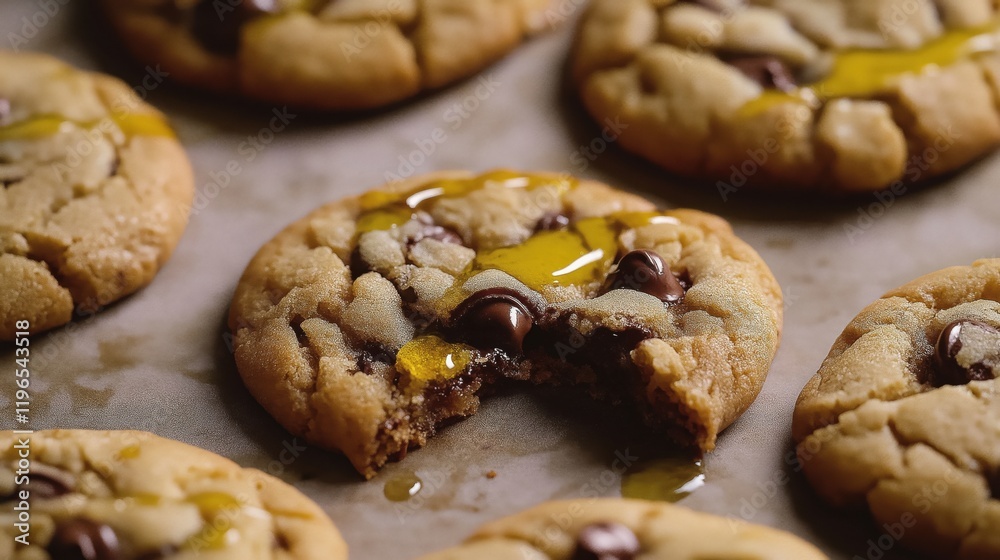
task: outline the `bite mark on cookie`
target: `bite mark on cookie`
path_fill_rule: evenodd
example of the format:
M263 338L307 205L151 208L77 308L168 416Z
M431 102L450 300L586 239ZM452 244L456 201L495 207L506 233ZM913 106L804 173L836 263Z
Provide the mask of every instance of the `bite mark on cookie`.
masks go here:
M481 399L501 383L520 382L563 386L633 408L656 430L690 448L712 449L717 434L747 407L766 369L764 362L777 345L780 291L753 252L735 239L724 221L694 211L655 211L651 203L601 185L544 175L494 172L480 176L416 180L327 206L279 235L253 260L235 296L231 322L239 371L257 398L291 430L318 444L345 452L362 475L372 477L381 466L424 444L441 426L476 412ZM279 373L303 409L275 409L255 383ZM316 352L319 362L300 358L292 321L301 315L301 329L315 348L331 335L340 341ZM261 344L292 361L249 361ZM322 301L331 309L311 332L311 318ZM279 322L280 338L268 334L270 322ZM351 263L352 275L330 249ZM283 297L274 299L270 288L280 288ZM737 363L723 363L735 354Z

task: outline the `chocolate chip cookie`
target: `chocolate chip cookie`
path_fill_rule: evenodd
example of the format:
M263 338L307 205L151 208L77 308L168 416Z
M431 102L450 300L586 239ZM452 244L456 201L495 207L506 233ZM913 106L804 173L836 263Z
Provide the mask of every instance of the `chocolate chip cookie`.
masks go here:
M551 0L104 0L106 12L136 57L169 73L176 80L224 93L236 93L264 101L322 110L364 109L388 105L474 74L517 47L528 36L544 29L553 18L549 12Z
M658 211L650 202L599 183L560 176L498 171L479 176L456 172L414 178L325 206L287 228L258 252L237 287L229 319L236 362L245 384L266 409L291 432L321 446L342 451L362 475L371 478L382 465L425 443L440 425L475 413L482 395L501 382L527 381L576 389L638 412L662 437L706 452L715 446L717 435L749 406L761 388L778 343L782 318L781 290L763 260L718 217L691 210Z
M245 468L207 451L142 432L116 431L53 430L24 435L0 431L0 500L3 504L0 557L13 560L149 560L183 558L248 560L281 559L346 560L347 548L331 521L317 506L294 488L263 472Z
M983 559L1000 557L1000 258L935 272L893 291L865 309L844 331L816 376L805 387L795 409L793 430L802 467L816 491L835 506L867 506L881 529L894 541L937 558Z
M74 312L88 314L147 285L173 251L185 226L193 193L193 178L186 155L161 114L142 102L126 84L107 76L78 71L48 56L0 51L0 340L10 340L28 322L30 332L37 333L69 322Z
M488 524L481 528L460 547L424 556L418 560L624 560L644 559L694 560L717 559L776 560L826 560L826 556L813 546L788 533L761 526L742 523L735 525L729 520L664 503L633 500L599 499L551 502Z
M997 3L984 0L594 0L581 23L573 61L574 76L588 111L614 133L621 145L677 174L711 180L725 199L742 187L838 192L861 192L903 187L959 169L992 150L1000 141L1000 113L994 100L1000 95Z

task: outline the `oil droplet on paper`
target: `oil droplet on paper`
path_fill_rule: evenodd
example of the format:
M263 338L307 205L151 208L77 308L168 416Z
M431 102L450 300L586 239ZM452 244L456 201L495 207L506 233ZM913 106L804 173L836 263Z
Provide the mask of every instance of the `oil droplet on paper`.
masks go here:
M412 471L405 471L400 473L396 474L386 481L384 488L384 494L387 499L394 502L403 502L408 500L420 492L423 486L422 480Z
M684 498L704 485L705 477L702 460L682 457L666 457L637 463L630 468L622 478L622 497L669 502L676 502Z

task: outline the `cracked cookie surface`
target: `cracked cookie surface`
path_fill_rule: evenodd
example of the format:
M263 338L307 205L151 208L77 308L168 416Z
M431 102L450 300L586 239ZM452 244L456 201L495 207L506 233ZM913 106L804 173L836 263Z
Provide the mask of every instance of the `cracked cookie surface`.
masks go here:
M201 449L143 432L117 431L54 430L37 432L28 436L0 431L0 500L4 505L0 557L16 560L91 558L96 560L161 559L274 560L281 559L346 560L348 551L336 528L322 510L294 488L263 472L242 468L227 459ZM30 545L15 544L14 507L23 500L30 501ZM18 473L19 454L27 447L30 455L30 474Z
M67 323L75 312L90 313L147 285L168 258L183 233L193 192L193 179L187 158L161 114L142 102L125 84L111 77L79 71L47 56L0 51L0 340L13 338L17 321L30 321L32 334Z
M992 150L1000 141L1000 60L997 4L988 0L702 0L595 0L581 21L572 67L584 104L597 121L621 123L620 144L674 173L713 181L724 198L745 187L834 192L873 191L921 182L961 168Z
M382 465L425 443L441 424L475 413L481 397L499 383L523 381L573 388L636 411L662 437L706 452L714 447L717 435L743 412L758 395L777 347L782 321L781 291L766 264L718 217L691 210L658 211L651 202L595 182L551 175L496 171L478 177L459 171L415 178L324 206L279 234L255 255L236 289L229 321L239 373L254 396L288 430L320 445L343 452L362 475L371 478Z
M548 27L551 0L245 0L225 2L214 0L104 0L105 10L135 56L150 65L160 65L177 80L224 93L237 93L263 101L324 110L364 109L388 105L472 75L508 53L528 37Z
M459 547L423 556L418 560L572 560L595 559L633 560L639 558L653 560L698 560L710 558L738 558L742 560L826 560L826 556L814 547L791 534L761 526L743 523L734 525L730 520L664 503L617 499L596 499L550 502L483 526Z
M803 469L819 495L836 506L867 505L880 526L902 527L902 536L894 536L907 546L939 558L983 559L1000 557L1000 377L1000 258L939 271L892 291L866 309L846 328L815 377L806 385L795 408L793 431Z

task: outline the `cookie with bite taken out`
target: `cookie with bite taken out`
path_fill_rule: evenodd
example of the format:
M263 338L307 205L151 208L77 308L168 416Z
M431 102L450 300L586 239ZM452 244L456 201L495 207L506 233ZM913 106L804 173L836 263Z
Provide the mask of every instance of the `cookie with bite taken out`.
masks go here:
M475 413L481 397L502 380L582 388L599 399L633 408L667 442L672 441L704 452L714 448L718 434L744 412L760 391L778 344L782 319L781 289L763 261L721 218L692 210L662 211L646 200L597 182L553 175L498 171L478 176L458 171L414 178L324 206L281 232L255 255L237 286L229 319L238 371L252 394L285 428L313 443L343 452L363 476L372 477L382 465L425 443L443 423Z

